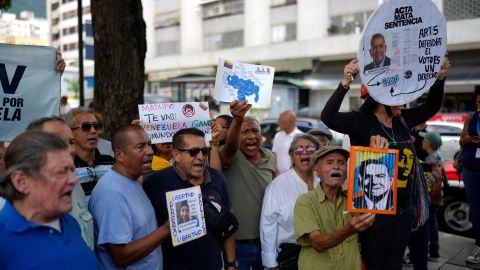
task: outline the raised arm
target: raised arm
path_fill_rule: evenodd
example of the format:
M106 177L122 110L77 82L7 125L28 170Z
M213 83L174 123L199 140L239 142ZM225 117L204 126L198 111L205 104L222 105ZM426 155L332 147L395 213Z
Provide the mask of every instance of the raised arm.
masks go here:
M351 83L359 72L358 64L358 60L354 59L347 64L344 69L344 77L336 90L329 99L326 104L321 114L321 120L330 128L338 132L347 134L351 129L351 125L356 122L354 117L352 113L345 113L339 112L341 104L346 94L350 88Z
M211 112L211 117L212 121L211 126L211 130L212 138L210 142L211 149L209 162L210 162L209 166L219 171L222 171L222 166L220 157L219 142L219 138L221 131L222 127L217 123L215 118L213 114Z
M251 104L247 104L247 101L242 101L240 102L236 100L231 102L230 106L230 110L233 117L233 121L229 128L225 146L222 148L221 153L223 165L228 165L231 163L234 156L238 150L239 144L239 139L241 127L246 113L252 106Z

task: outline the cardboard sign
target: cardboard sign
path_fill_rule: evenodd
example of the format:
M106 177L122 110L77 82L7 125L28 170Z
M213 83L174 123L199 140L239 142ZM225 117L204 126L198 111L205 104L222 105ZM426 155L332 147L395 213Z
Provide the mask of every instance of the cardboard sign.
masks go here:
M193 127L202 130L205 134L205 140L207 141L211 140L211 132L210 127L211 121L209 113L208 102L183 102L181 103L170 103L148 104L143 104L138 106L141 124L147 133L153 144L168 142L172 142L172 137L178 130Z
M26 127L33 121L43 117L59 115L60 101L60 74L57 70L56 65L56 51L53 47L0 44L0 80L1 84L0 97L0 141L11 141L19 134L25 131Z
M358 52L360 75L362 82L368 89L370 96L380 103L387 105L401 105L415 100L431 88L437 78L446 52L447 40L446 19L431 0L393 0L384 2L372 15L364 28Z
M166 195L167 206L169 215L170 227L173 246L177 246L191 241L201 237L207 234L206 225L204 216L202 196L201 190L199 186L194 186L194 187L167 192Z
M348 184L347 197L347 210L353 212L388 214L396 214L397 189L398 156L398 150L394 149L381 149L368 147L352 146L350 152L350 163Z
M241 63L230 61L225 59L219 58L215 86L215 92L214 96L216 100L224 102L230 102L234 100L238 100L241 101L246 100L256 108L270 108L270 102L275 68L273 67Z

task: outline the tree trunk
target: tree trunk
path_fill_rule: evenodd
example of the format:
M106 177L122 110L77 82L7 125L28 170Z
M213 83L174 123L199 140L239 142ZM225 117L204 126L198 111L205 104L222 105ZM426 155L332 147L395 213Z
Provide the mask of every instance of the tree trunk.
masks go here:
M142 16L142 4L140 0L92 0L91 8L94 37L95 65L94 110L103 114L105 127L103 136L109 138L114 130L121 125L129 123L138 116L138 104L143 104L144 78L144 64L146 49L146 40L145 23Z

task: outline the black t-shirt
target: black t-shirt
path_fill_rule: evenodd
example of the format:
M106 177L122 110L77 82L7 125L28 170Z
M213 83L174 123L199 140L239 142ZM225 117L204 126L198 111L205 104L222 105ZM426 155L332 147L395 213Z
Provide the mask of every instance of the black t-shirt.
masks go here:
M170 237L162 244L162 248L164 264L164 269L169 270L192 270L196 269L203 270L218 270L222 269L223 265L221 256L222 242L213 235L207 227L207 235L187 243L174 247ZM165 192L192 187L190 183L180 177L173 167L170 167L151 175L146 178L143 184L144 189L154 208L158 225L164 224L168 219L168 211ZM231 204L225 178L221 173L211 168L207 168L210 180L201 185L202 196L218 203L230 209Z
M340 106L347 91L341 84L327 102L321 114L321 120L330 128L341 133L348 134L350 138L352 146L370 146L370 137L374 135L379 135L386 138L389 142L389 149L399 149L399 166L397 186L398 192L397 207L404 208L412 205L413 201L412 191L413 191L411 178L413 177L415 170L415 160L416 156L412 138L410 134L411 128L431 118L441 107L443 96L444 81L437 80L429 91L427 102L417 107L406 109L402 109L401 114L404 120L404 124L398 117L394 117L392 121L392 128L388 128L382 125L374 114L357 111L353 112L339 112Z
M95 155L92 168L88 164L77 155L74 157L74 162L76 169L75 175L77 179L81 184L82 188L85 193L85 195L89 197L91 193L98 181L111 167L115 163L115 159L109 155L104 155L100 154L99 150L95 148Z

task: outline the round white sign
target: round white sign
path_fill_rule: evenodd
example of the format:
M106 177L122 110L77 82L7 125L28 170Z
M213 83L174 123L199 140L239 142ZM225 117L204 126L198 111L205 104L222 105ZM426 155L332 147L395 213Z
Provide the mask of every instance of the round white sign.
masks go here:
M428 90L432 86L439 74L440 68L445 55L447 42L446 21L443 15L431 0L391 0L381 5L371 16L364 29L358 53L361 82L368 88L370 96L380 103L387 105L401 105L415 100Z

